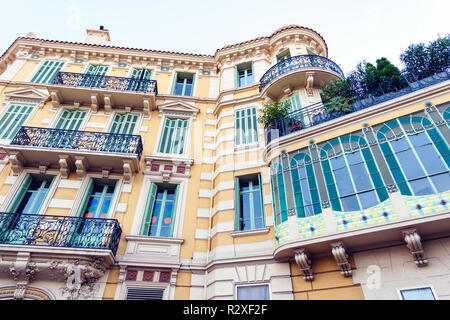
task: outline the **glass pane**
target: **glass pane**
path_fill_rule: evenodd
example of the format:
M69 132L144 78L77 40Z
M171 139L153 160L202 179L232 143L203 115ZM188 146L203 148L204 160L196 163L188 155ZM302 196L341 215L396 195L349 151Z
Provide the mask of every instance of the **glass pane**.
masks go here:
M253 192L253 199L254 219L254 228L258 229L259 228L264 228L263 221L262 202L259 190L257 192Z
M431 144L427 144L429 145L425 145L418 147L416 147L416 151L420 158L420 159L428 174L431 174L448 171L442 160L435 149Z
M269 286L267 285L259 285L257 286L243 286L237 287L237 300L269 300L270 296L269 295Z
M449 190L450 190L450 173L443 173L445 174L436 175L431 177L432 182L437 190L437 192L443 192Z
M250 205L251 207L250 200L250 195L251 194L248 193L241 195L241 213L242 221L241 230L247 230L251 229L251 210Z
M360 209L356 195L351 195L353 196L343 197L341 199L342 206L344 211L355 211Z
M368 174L366 169L365 164L361 163L359 164L350 166L350 171L351 169L353 179L356 189L357 192L365 191L368 190L373 189L370 176Z
M413 190L414 195L427 195L435 193L427 178L421 178L423 179L414 180L409 182L411 187Z
M432 292L431 288L427 287L428 288L424 288L405 290L401 290L401 293L403 300L435 300L435 298Z
M159 222L160 216L161 206L162 202L160 201L155 201L154 207L153 210L152 218L151 218L149 234L151 236L157 236L157 227Z
M405 174L408 180L414 179L420 177L424 177L425 175L424 171L423 170L417 160L417 159L411 149L397 153L397 156Z
M358 194L359 199L361 204L362 209L364 209L372 207L378 204L379 202L377 198L376 193L373 191L369 191L371 192L366 192Z

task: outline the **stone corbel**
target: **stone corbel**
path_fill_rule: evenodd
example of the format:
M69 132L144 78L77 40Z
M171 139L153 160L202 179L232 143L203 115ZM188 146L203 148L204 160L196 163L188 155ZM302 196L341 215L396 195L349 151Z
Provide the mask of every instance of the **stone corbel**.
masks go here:
M425 259L425 258L420 236L415 228L412 229L404 230L402 231L402 235L414 259L415 264L419 267L422 267L427 265L429 260Z
M22 171L23 169L23 165L25 161L21 153L19 152L11 152L10 156L9 154L9 159L12 165L11 168L12 171L14 176L15 176L19 175Z
M303 274L303 279L309 281L315 280L314 279L314 278L311 261L310 261L308 253L305 248L301 248L301 249L295 251L294 257L296 262Z
M149 117L150 115L150 100L148 99L143 99L143 112L144 116Z
M66 179L69 177L70 173L70 167L72 167L72 162L69 155L59 155L59 161L61 177L64 179Z
M88 164L86 158L83 156L75 156L75 160L76 172L79 180L83 179L86 175L86 172L88 168Z
M55 108L59 108L61 100L60 97L59 92L56 90L52 90L50 93L51 102L54 109Z
M112 110L112 99L111 95L104 95L104 103L105 111L108 115Z
M350 266L349 256L345 247L342 241L338 241L330 244L332 248L332 253L337 263L341 270L341 274L345 276L346 277L348 277L352 275L351 264Z
M112 169L112 167L102 167L102 177L104 178L108 178L110 173Z
M306 75L306 90L308 97L313 97L314 78L314 72L307 72Z
M130 183L132 179L134 170L133 171L134 167L132 161L128 160L123 160L123 167L124 183Z
M99 104L98 94L95 93L91 93L91 108L94 113L96 113L97 112L99 107L98 102Z
M40 162L39 165L39 173L41 174L45 174L49 167L50 163L48 162Z
M292 92L291 86L290 85L286 86L284 89L283 87L283 91L286 95L290 95Z

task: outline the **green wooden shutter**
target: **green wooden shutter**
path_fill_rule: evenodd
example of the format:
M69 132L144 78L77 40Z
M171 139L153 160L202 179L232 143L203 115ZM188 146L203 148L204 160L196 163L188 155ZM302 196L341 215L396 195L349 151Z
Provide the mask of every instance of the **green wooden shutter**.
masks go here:
M59 118L54 128L56 129L69 130L77 130L80 128L85 116L86 116L87 111L76 110L72 111L70 110L64 109Z
M21 184L12 201L8 207L6 211L11 213L15 213L23 199L32 181L32 177L31 174L27 174Z
M240 123L241 119L241 110L237 110L235 113L235 144L238 145L242 144L242 138L243 128L242 128Z
M174 80L172 85L172 89L171 93L174 94L175 94L176 86L178 78L178 73L176 72L174 72Z
M156 198L158 188L156 184L155 183L151 183L150 187L150 191L148 196L144 213L143 221L142 222L140 234L143 235L148 235L150 228L152 215L153 213L153 209Z
M265 226L265 215L264 198L264 192L262 180L261 174L258 174L258 178L259 188L261 203L261 211L263 223L263 226Z
M237 177L235 177L235 230L238 231L241 229L241 224L242 218L240 204L240 191L239 178Z
M79 217L83 217L89 201L91 195L93 190L94 184L94 180L91 178L89 181L89 182L84 195L77 212L76 216Z
M0 139L13 139L19 130L33 110L35 108L32 106L10 105L0 121Z
M38 83L49 83L53 80L56 75L60 70L64 64L65 63L60 61L46 60L40 67L36 73L31 80L31 82Z
M97 66L93 65L89 65L87 70L86 73L87 74L95 75L97 71Z
M173 232L175 221L176 214L176 210L177 206L179 193L180 185L177 185L176 188L174 197L174 201L172 209L171 223L168 236L171 237L173 237Z

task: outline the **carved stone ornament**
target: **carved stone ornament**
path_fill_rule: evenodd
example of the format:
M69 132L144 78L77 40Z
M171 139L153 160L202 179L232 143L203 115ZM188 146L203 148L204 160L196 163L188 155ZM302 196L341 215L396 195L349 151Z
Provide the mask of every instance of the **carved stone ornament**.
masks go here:
M428 262L429 261L425 258L424 253L423 246L422 248L421 238L416 229L409 229L407 230L402 231L402 235L414 259L415 264L419 267L427 266Z
M341 270L341 274L342 274L347 277L351 276L352 274L351 266L349 260L349 256L344 245L342 241L338 241L330 244L332 248L332 253L337 263Z
M302 248L303 249L296 250L295 253L294 257L296 262L303 274L303 276L304 280L311 281L314 279L313 271L312 269L312 265L307 252L306 249Z

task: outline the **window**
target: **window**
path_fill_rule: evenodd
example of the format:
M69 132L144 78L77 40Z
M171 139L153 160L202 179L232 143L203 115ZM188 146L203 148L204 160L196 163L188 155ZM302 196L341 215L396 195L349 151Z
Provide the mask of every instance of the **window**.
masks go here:
M31 237L30 233L33 229L36 219L37 219L35 215L39 214L42 206L46 199L55 177L47 175L27 174L22 182L13 199L6 211L14 214L6 215L0 220L0 241L2 242L6 239L8 244L25 244Z
M278 63L285 60L290 58L291 57L289 49L287 49L283 51L277 55L276 56L277 63Z
M450 176L449 172L450 160L450 149L437 130L431 126L431 122L426 118L409 116L394 120L382 126L377 132L377 136L381 149L395 181L401 193L405 195L422 195L433 194L446 191L450 189ZM426 125L427 129L423 130Z
M134 91L143 91L143 92L147 91L152 74L152 70L145 69L141 69L133 68L130 76L129 83L127 87L127 90Z
M16 135L20 128L25 122L35 107L31 106L27 106L23 105L11 104L7 109L0 120L0 139L13 139L15 135Z
M235 203L236 207L235 212L235 231L244 230L250 230L262 228L265 226L264 218L263 189L261 181L261 174L239 177L235 177Z
M104 65L92 65L91 63L87 69L85 74L90 76L84 76L81 80L79 84L79 86L91 87L96 88L101 87L103 82L104 82L104 77L106 74L108 70L108 66Z
M78 210L77 216L87 218L107 218L114 194L118 180L99 179L95 179L91 178L88 184L85 195Z
M158 152L162 153L177 154L183 154L185 151L185 144L187 131L189 120L187 119L179 119L165 118L164 124L161 136Z
M290 111L294 111L299 110L302 108L301 103L300 93L296 93L287 98L282 101L283 104L289 103L290 107Z
M244 63L236 66L236 87L241 87L249 85L254 83L254 77L253 73L252 62L247 62L249 63Z
M126 300L163 300L164 290L165 289L153 288L127 288L127 291Z
M64 64L64 62L49 60L45 60L43 64L40 67L31 80L31 82L38 83L51 83Z
M385 187L375 163L371 152L365 139L359 136L348 135L334 139L326 143L321 149L320 154L322 167L332 208L337 211L354 211L369 208L387 199L388 195Z
M83 121L88 111L74 110L70 110L64 109L61 114L55 125L54 129L60 129L51 131L46 140L44 146L52 148L71 148L73 144L76 131L80 128ZM59 131L61 130L72 130L70 131Z
M172 90L172 94L179 95L188 96L193 96L193 92L194 74L186 73L175 73L175 79L174 86Z
M321 213L321 206L314 171L311 160L311 157L307 154L301 153L294 156L291 161L291 174L294 196L297 214L298 217L306 217Z
M54 176L43 175L27 174L15 196L13 200L6 211L12 213L35 214L39 214L39 211L46 198L51 185L54 180Z
M400 293L403 300L436 300L435 296L431 288L432 287L423 287L425 288L420 288L410 289L400 290Z
M134 133L137 123L139 116L138 114L129 113L123 114L116 113L114 117L111 125L109 131L109 133L120 134L131 135Z
M143 222L141 228L140 235L163 237L173 237L173 232L177 200L179 189L179 185L162 185L151 183L150 190L145 209Z
M236 296L237 300L270 300L270 294L269 285L267 284L261 284L259 285L248 285L236 286Z
M258 131L257 114L257 110L255 106L250 108L242 109L235 111L235 145L241 145L253 143L258 141Z

